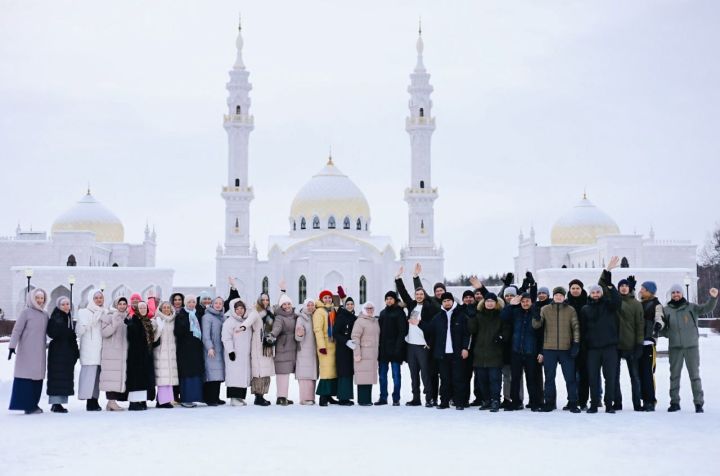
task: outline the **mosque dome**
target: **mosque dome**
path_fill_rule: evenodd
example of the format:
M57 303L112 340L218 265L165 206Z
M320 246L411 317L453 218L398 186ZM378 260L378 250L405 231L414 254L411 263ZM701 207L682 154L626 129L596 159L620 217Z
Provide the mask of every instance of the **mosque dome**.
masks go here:
M88 190L87 194L72 207L60 215L55 221L52 226L52 233L67 231L90 231L95 233L97 242L124 242L124 228L122 223L116 215L96 200Z
M620 234L620 229L612 218L593 204L584 193L582 199L570 210L557 220L552 229L551 234L551 245L583 245L596 243L598 237L604 235Z
M296 195L292 203L290 215L291 221L297 229L330 229L334 228L359 230L366 229L370 216L370 211L368 203L363 193L348 176L342 173L334 164L330 157L328 163L303 186ZM319 226L313 226L319 220Z

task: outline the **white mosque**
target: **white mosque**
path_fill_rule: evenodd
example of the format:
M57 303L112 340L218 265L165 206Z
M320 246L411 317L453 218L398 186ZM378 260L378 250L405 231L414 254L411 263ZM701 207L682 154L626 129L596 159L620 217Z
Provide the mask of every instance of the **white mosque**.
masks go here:
M48 292L51 304L57 297L72 295L74 307L87 305L89 291L97 286L107 291L110 297L129 296L133 292L147 293L151 288L159 296L171 291L174 270L155 267L156 244L156 233L146 226L143 243L133 244L124 242L124 227L121 221L114 213L98 202L89 190L76 204L56 218L52 225L50 237L45 231L22 230L19 224L14 236L0 238L0 306L6 318L15 318L25 306L25 294L29 288L41 287Z
M439 195L431 183L431 138L435 127L430 96L433 90L423 62L423 41L420 34L417 41L417 64L410 77L409 94L409 115L406 120L405 128L410 137L411 153L411 174L409 187L405 191L405 200L408 204L408 245L397 255L388 236L374 236L371 231L372 219L368 203L361 189L335 165L332 158L299 190L290 207L288 219L289 234L269 237L268 260L259 260L256 249L250 245L250 204L253 198L253 190L248 181L248 150L249 136L254 127L249 93L252 88L242 56L243 40L240 30L236 41L237 55L228 84L227 113L223 118L229 141L227 182L221 192L226 204L225 244L217 247L216 281L220 295L227 293L229 275L235 277L239 293L245 297L255 297L262 291L276 291L281 280L286 279L289 295L298 301L315 296L323 289L335 290L339 284L352 296L361 303L369 299L380 300L385 292L394 287L394 276L401 263L410 271L418 261L423 265L423 283L429 287L444 276L443 250L434 243L434 202Z

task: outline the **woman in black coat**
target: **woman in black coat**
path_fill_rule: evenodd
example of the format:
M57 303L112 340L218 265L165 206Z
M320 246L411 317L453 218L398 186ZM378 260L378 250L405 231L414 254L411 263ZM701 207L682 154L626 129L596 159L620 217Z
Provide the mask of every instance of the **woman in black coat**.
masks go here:
M202 335L199 321L196 312L196 306L197 302L195 296L186 296L185 305L177 314L175 321L174 333L176 340L176 350L178 370L180 385L180 402L183 407L195 407L197 402L203 400L203 394L205 351L202 341Z
M338 381L338 393L339 405L350 406L354 404L353 399L354 354L352 348L347 345L348 341L351 341L351 334L356 318L354 311L354 302L352 298L348 297L344 305L337 310L333 328L333 335L336 342L336 366Z
M148 308L147 303L141 301L135 304L135 312L132 318L126 321L128 346L127 355L126 386L128 393L129 411L147 410L147 404L148 392L155 388L154 366L154 357L153 348L160 344L156 339L155 327L148 317Z
M79 350L73 321L70 313L71 309L70 300L66 297L59 297L56 303L56 307L52 313L47 326L47 335L51 339L48 352L47 379L47 393L52 412L59 413L66 413L69 411L62 406L68 402L68 396L74 395L74 367L79 355Z

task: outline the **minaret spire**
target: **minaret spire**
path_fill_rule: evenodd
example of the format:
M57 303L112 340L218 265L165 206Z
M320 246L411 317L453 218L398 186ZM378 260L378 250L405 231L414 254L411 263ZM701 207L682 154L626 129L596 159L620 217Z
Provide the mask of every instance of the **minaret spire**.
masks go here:
M236 47L237 51L235 63L233 67L235 69L244 70L245 67L242 56L242 51L244 44L242 35L241 16L238 19L238 33L236 41Z
M415 72L425 72L425 67L423 62L423 58L424 44L422 37L422 25L420 19L419 23L418 34L418 38L416 42L417 60L416 66L415 68Z

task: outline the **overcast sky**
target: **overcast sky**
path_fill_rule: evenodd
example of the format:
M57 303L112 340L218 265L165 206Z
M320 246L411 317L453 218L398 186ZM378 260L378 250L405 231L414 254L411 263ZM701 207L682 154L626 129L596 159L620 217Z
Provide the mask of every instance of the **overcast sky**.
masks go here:
M614 217L623 233L646 233L652 224L659 239L689 239L701 245L720 215L717 186L720 149L720 3L712 0L554 1L287 1L18 1L0 0L0 235L13 235L16 225L49 230L54 218L81 198L89 181L95 197L123 219L127 241L140 242L146 219L158 229L158 266L176 268L176 285L214 283L216 244L223 239L224 207L219 190L226 180L227 142L221 119L225 109L227 73L234 61L237 14L243 12L244 58L253 84L252 107L256 126L250 140L250 182L257 194L251 208L251 235L264 259L268 235L287 233L290 204L297 190L324 165L330 145L336 163L365 193L371 208L373 233L392 237L397 252L407 238L407 208L402 192L409 184L409 140L404 130L410 73L414 66L418 16L422 16L425 60L434 88L433 180L441 196L436 202L436 241L445 247L446 275L510 271L519 233L534 224L539 244L548 244L553 222L578 201L585 187L592 202Z

